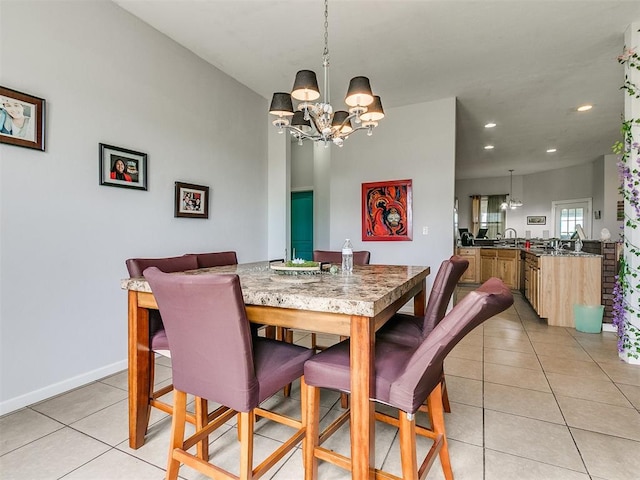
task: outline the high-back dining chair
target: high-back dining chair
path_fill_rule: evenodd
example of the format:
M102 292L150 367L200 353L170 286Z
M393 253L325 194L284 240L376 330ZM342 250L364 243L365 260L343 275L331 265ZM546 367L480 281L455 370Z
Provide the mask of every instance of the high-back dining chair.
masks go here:
M249 479L260 477L300 442L305 432L305 417L298 420L260 409L259 404L287 384L302 376L304 363L313 355L313 350L271 339L251 336L238 275L232 274L191 275L187 274L166 274L154 267L144 271L162 314L172 353L172 369L174 388L174 403L167 475L167 480L176 479L181 463L214 478ZM197 442L206 441L211 433L238 413L239 439L241 443L239 477L189 453L188 449ZM257 467L253 468L253 431L256 414L293 428L295 433ZM198 426L196 432L188 438L184 438L187 393L219 403L221 407L210 414L206 425ZM303 378L301 390L306 392Z
M231 265L235 265L238 263L237 259L237 255L235 251L226 251L224 252L214 252L193 254L197 259L198 268L207 268L219 266Z
M155 353L167 357L172 357L161 316L159 310L149 310L149 326L150 336L149 340L150 350L150 390L148 398L149 405L169 414L173 414L173 408L170 404L160 399L173 390L174 385L170 384L156 390L154 386L155 382ZM130 277L142 277L145 269L153 266L167 273L198 269L198 263L196 255L182 255L184 256L157 258L130 258L125 261ZM196 410L195 415L189 415L189 421L195 424L203 422L203 416L207 414L207 402L197 398L195 404ZM208 445L203 442L198 445L199 454L204 457L208 456Z
M450 301L459 280L469 266L468 260L460 256L454 255L443 261L434 280L426 308L424 316L417 316L405 314L395 314L377 333L375 338L410 346L416 346L421 343L426 335L430 334L435 327L444 317ZM444 372L442 378L442 389L445 412L450 412L450 406L446 386Z
M453 347L469 332L486 320L510 307L514 301L511 291L500 279L491 278L476 290L467 294L417 346L408 346L380 339L375 346L375 389L373 400L386 404L399 410L398 418L375 412L376 419L399 428L400 448L403 480L424 479L438 453L445 477L449 480L453 478L447 444L441 388L441 373L444 360ZM326 434L319 435L319 388L326 388L347 392L350 388L350 376L349 339L316 355L306 363L304 368L307 403L307 429L304 454L305 480L317 479L318 458L350 469L351 460L321 446L320 438L325 439L348 419L349 412L345 413L325 430ZM432 439L433 445L422 463L418 464L416 453L416 434ZM416 426L415 415L420 410L429 414L430 428ZM396 475L379 472L380 478L401 480ZM422 405L426 399L427 409Z
M342 251L313 250L313 261L320 262L326 262L336 264L341 264L342 260ZM353 251L353 265L366 265L370 263L370 251Z
M326 262L334 264L341 264L342 260L342 251L313 250L313 261L318 262ZM370 261L370 251L353 251L353 265L368 265ZM316 333L311 333L311 340L312 343L311 348L315 350L322 350L327 347L317 345ZM343 336L340 340L344 340Z

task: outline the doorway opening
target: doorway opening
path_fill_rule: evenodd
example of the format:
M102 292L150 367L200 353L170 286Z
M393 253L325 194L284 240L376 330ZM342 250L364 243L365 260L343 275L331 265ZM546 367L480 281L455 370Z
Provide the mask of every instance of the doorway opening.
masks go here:
M313 242L314 235L313 228L314 219L313 212L314 208L313 203L313 191L301 191L299 192L291 192L291 237L292 257L299 258L306 260L312 260L314 247Z

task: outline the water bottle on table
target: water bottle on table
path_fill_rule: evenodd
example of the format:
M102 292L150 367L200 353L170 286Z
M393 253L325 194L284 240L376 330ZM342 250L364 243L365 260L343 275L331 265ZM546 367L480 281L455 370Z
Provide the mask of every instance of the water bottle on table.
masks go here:
M342 249L342 274L352 274L353 270L353 248L351 243L349 239L346 239Z

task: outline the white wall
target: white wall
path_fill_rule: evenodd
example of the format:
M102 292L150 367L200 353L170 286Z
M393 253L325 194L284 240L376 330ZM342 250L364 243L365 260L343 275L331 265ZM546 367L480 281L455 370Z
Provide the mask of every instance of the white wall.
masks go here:
M305 141L301 147L297 142L290 142L291 148L291 187L292 191L309 190L313 189L314 183L314 144L309 141Z
M108 1L1 2L0 49L2 85L47 99L46 153L3 144L0 148L0 283L2 287L0 299L0 414L127 367L127 294L119 288L120 279L127 277L124 259L139 256L165 256L197 251L236 250L241 262L263 259L267 256L267 128L265 124L267 101ZM145 192L98 185L98 144L102 142L148 153L149 190ZM211 187L210 219L204 220L173 218L174 181L193 182Z
M431 280L443 259L447 258L453 253L453 220L455 153L455 98L388 109L385 116L371 138L362 132L354 134L341 149L332 147L331 168L331 232L329 249L340 249L346 237L351 239L355 250L371 250L371 263L430 265L432 270ZM397 180L412 179L413 195L413 241L363 242L361 234L361 184L365 182ZM429 227L429 235L422 235L423 226Z

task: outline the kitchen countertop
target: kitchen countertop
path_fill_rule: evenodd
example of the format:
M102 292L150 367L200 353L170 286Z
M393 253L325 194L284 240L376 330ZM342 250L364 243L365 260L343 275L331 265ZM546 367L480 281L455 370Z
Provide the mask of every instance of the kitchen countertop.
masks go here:
M558 252L550 249L536 248L530 248L507 246L493 245L495 246L460 246L457 248L489 249L487 250L516 250L528 252L538 256L552 256L575 257L602 257L602 255L589 253L580 251L581 252L575 252L574 250L564 249Z

